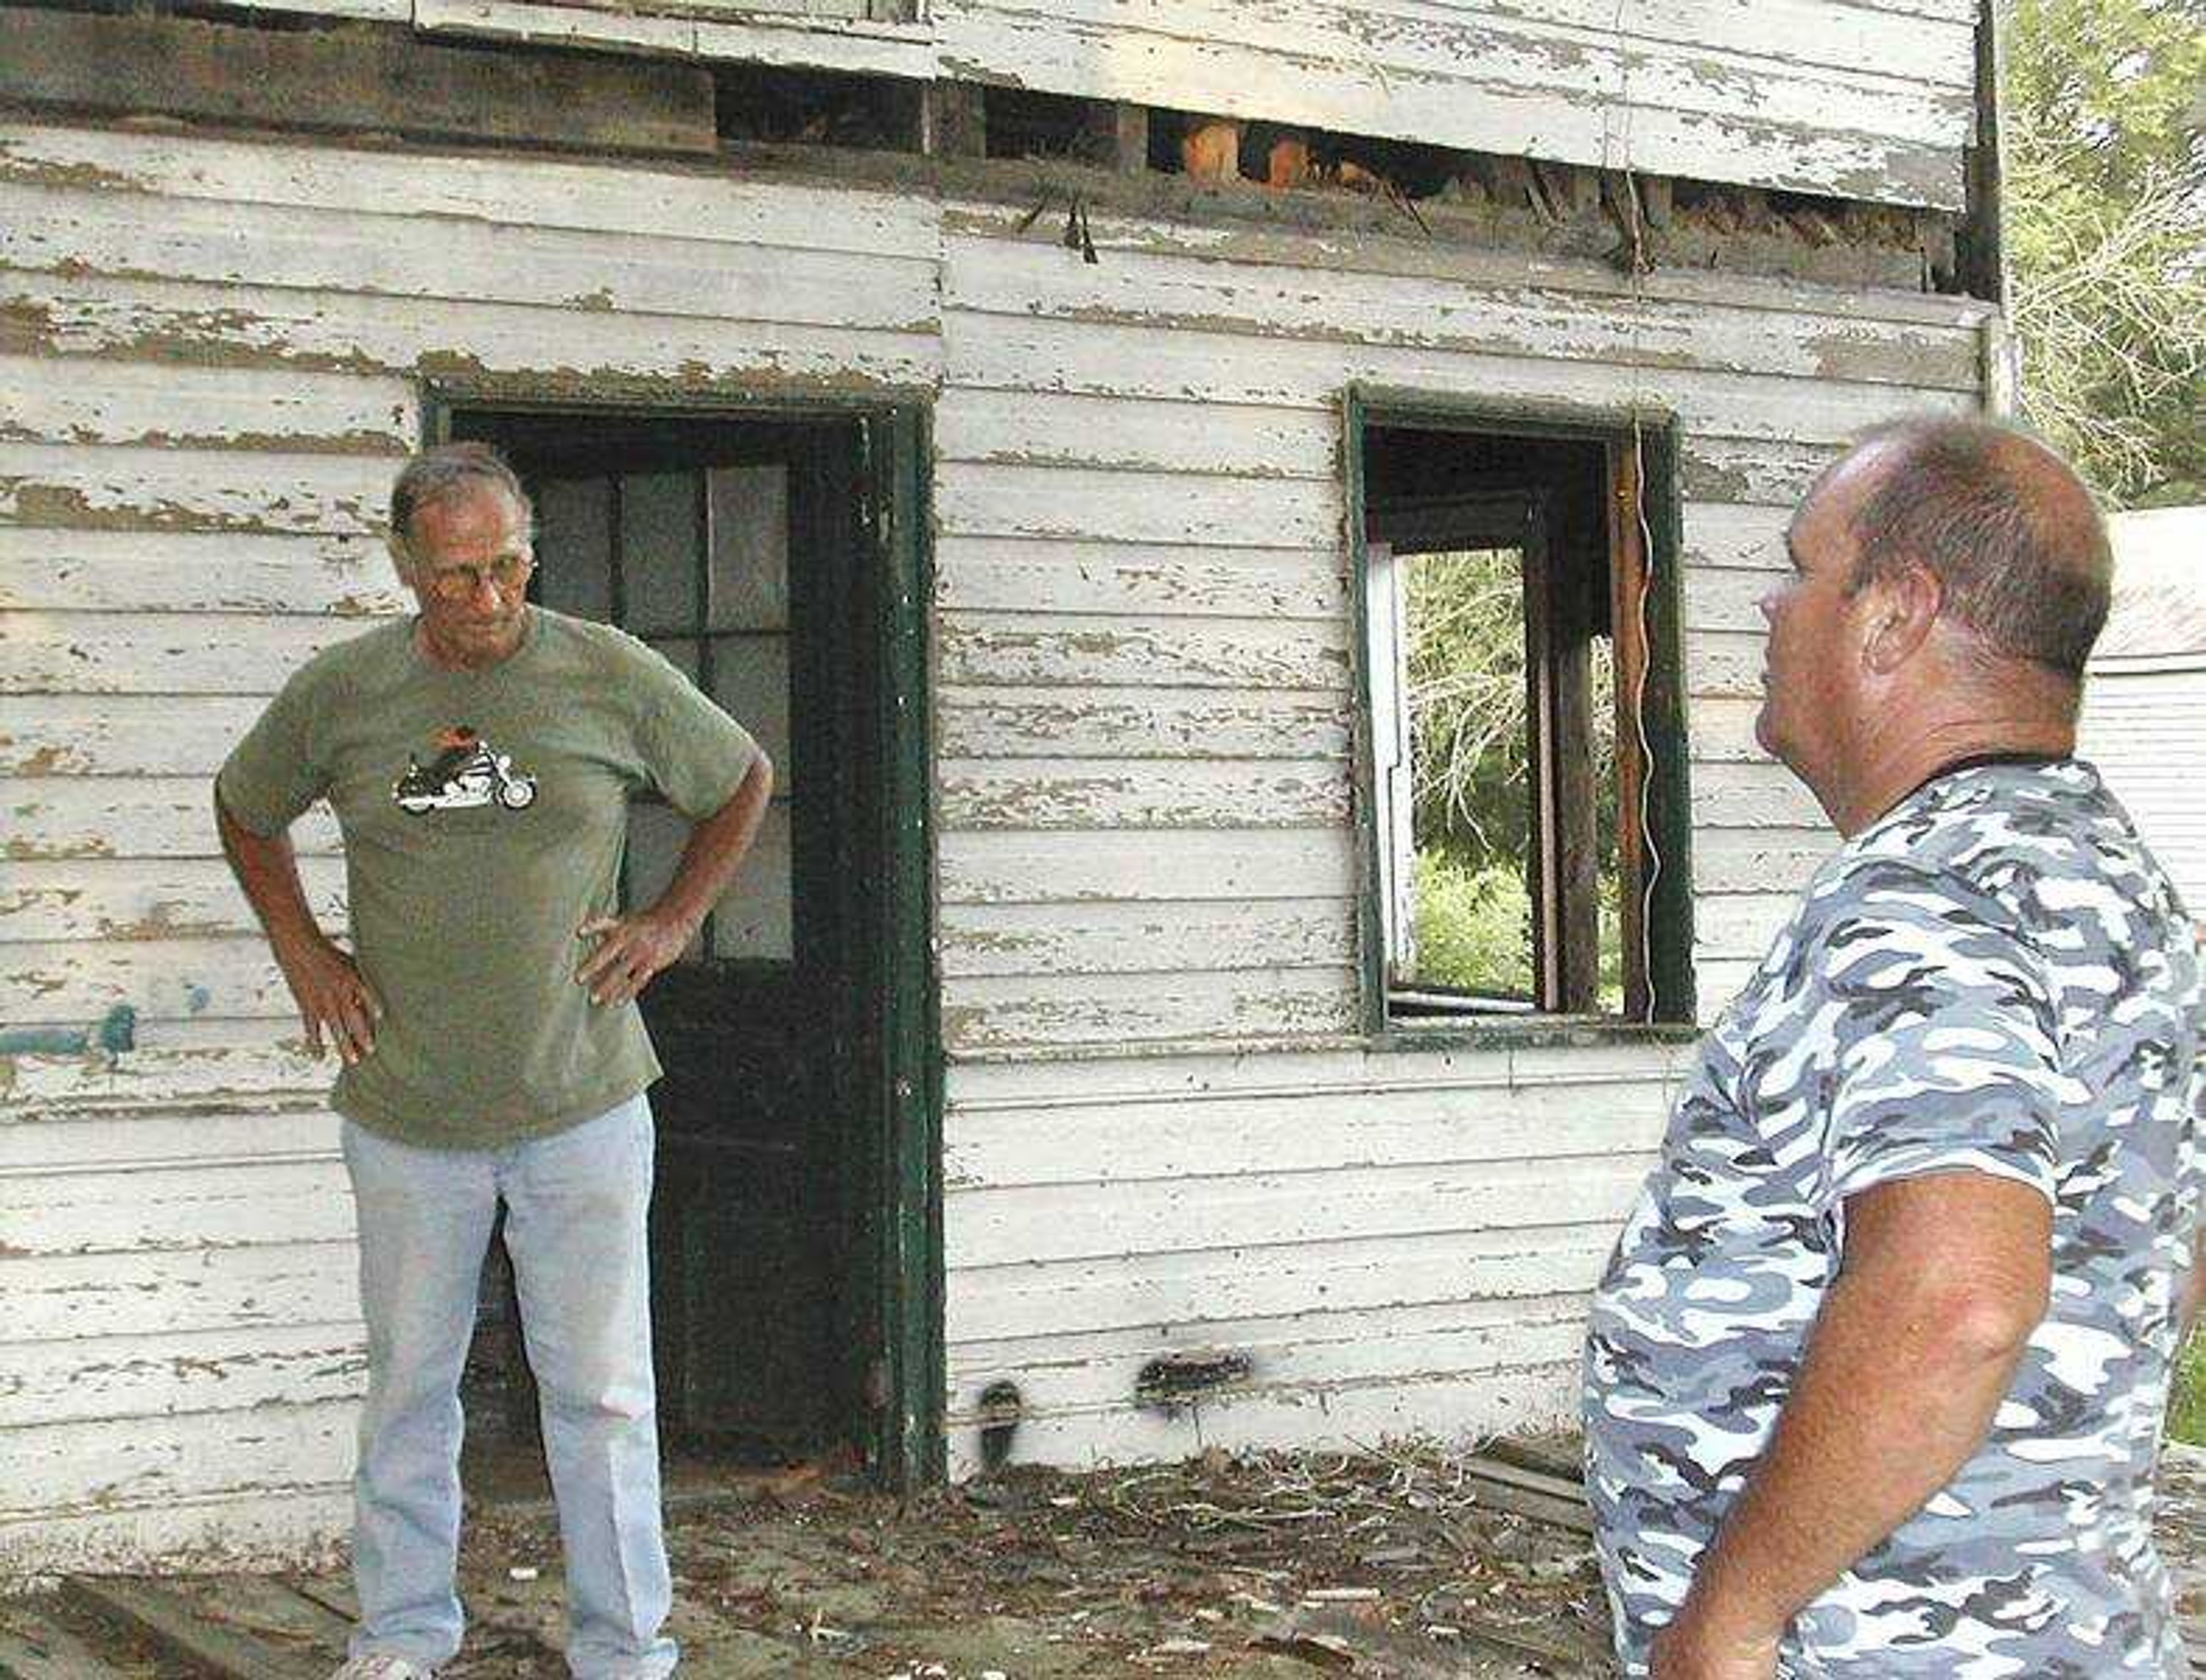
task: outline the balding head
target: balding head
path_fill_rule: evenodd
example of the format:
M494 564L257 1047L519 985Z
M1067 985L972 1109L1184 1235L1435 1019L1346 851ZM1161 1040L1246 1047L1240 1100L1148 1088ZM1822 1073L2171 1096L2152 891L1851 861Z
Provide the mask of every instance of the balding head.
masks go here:
M2064 462L2044 445L2012 427L1985 420L1944 418L1904 422L1867 434L1841 464L1867 469L1870 477L1850 521L1857 551L1854 589L1916 564L1940 580L1945 616L1968 628L1993 657L2030 662L2080 686L2086 658L2103 626L2108 608L2112 563L2105 522L2089 491Z

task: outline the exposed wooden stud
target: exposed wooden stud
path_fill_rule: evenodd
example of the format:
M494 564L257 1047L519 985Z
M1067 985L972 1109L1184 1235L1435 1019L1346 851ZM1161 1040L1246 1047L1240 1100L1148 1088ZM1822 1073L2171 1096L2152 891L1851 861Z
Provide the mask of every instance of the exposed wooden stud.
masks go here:
M1150 113L1148 106L1124 101L1097 101L1091 104L1088 115L1089 137L1095 154L1121 174L1139 175L1148 167Z
M987 156L986 88L977 84L939 80L928 86L922 102L921 149L929 157L948 158L981 158Z
M712 152L715 148L714 98L711 74L701 66L639 58L587 56L522 47L486 53L420 39L399 31L366 27L313 31L273 30L192 18L14 9L0 12L0 98L131 116L161 116L331 130L374 131L535 142L576 148Z

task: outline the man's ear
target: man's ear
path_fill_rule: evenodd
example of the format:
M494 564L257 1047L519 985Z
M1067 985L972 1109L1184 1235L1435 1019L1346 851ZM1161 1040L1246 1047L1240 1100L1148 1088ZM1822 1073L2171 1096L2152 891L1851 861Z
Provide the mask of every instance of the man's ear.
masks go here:
M1928 640L1936 623L1944 601L1941 580L1925 566L1911 564L1881 575L1863 588L1858 605L1866 616L1866 634L1863 647L1863 665L1876 676L1890 676L1904 666Z
M402 583L411 585L413 579L411 560L402 537L395 531L387 535L385 541L386 549Z

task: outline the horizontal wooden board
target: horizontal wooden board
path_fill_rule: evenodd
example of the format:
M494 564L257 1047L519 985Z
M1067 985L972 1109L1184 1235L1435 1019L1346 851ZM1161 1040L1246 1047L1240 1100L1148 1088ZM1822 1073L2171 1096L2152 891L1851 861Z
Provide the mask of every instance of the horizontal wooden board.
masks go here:
M1781 574L1789 566L1785 539L1793 509L1696 498L1684 504L1682 520L1685 557L1689 566Z
M284 1161L253 1165L165 1166L0 1177L0 1218L7 1227L11 1259L120 1254L156 1249L196 1252L257 1245L349 1242L355 1231L353 1202L343 1165L333 1158L320 1161Z
M6 1373L0 1376L0 1429L275 1406L313 1405L357 1399L366 1386L365 1330L355 1322L178 1336L160 1334L9 1345L5 1351Z
M828 249L731 244L710 229L667 225L651 236L468 219L427 220L408 198L372 210L309 207L13 184L0 172L0 265L42 273L83 271L119 277L177 280L413 300L426 304L503 303L569 310L914 332L931 331L936 312L935 263L929 251L860 256ZM823 194L814 209L839 212L847 199Z
M1141 1043L1261 1042L1345 1034L1358 1024L1357 978L1352 969L1294 968L1127 975L1096 974L970 977L945 980L941 1012L943 1042L951 1054L991 1051L1058 1050Z
M411 603L379 539L364 536L294 536L169 531L56 529L0 525L0 609L152 613L337 614L361 617L411 610Z
M258 934L253 914L225 863L212 859L125 860L12 861L0 878L0 946L32 942L143 941L181 938L225 938ZM343 927L345 906L343 865L334 858L306 859L302 869L310 906L325 927Z
M1685 639L1686 689L1690 697L1756 698L1764 691L1762 679L1767 660L1767 637L1762 628L1739 630L1687 629Z
M38 1259L0 1259L14 1341L34 1343L113 1336L135 1336L349 1322L358 1313L356 1257L352 1242L93 1254Z
M366 628L357 618L337 615L231 615L49 611L0 614L7 635L0 644L0 694L226 694L271 693L313 654L361 634Z
M935 413L933 439L939 460L972 463L1124 468L1274 479L1337 477L1343 438L1331 418L1306 409L1221 406L1198 410L1100 394L1032 393L953 389L944 391ZM1013 255L1029 247L1007 241L988 241L987 256Z
M950 831L939 837L939 891L945 904L1334 897L1351 895L1355 879L1353 836L1344 829L1128 832L1112 834Z
M1152 546L1093 539L944 535L934 552L934 594L937 605L951 611L1118 616L1259 617L1346 621L1351 603L1341 551L1334 545L1266 550L1237 546L1207 550L1186 545Z
M938 934L940 968L945 977L1033 974L1168 974L1203 968L1338 968L1353 962L1356 908L1349 899L1156 904L1041 905L950 905L941 911Z
M671 52L707 59L924 79L932 74L935 56L929 33L921 28L802 15L777 18L770 7L742 8L742 18L657 14L631 7L576 6L565 0L414 0L416 27L441 33L534 41L583 47Z
M20 1521L0 1522L0 1580L47 1578L70 1573L167 1573L329 1569L343 1560L342 1541L350 1530L354 1499L349 1481L295 1490L254 1489L198 1499L168 1499L115 1510L43 1511Z
M762 393L928 385L939 375L939 341L933 334L629 315L576 307L438 304L355 295L336 307L331 295L221 284L0 271L0 346L35 352L155 360L218 360L244 365L419 374L450 378L526 376L546 392L585 398L679 396L690 402L719 393L731 402L754 401Z
M1250 826L1304 828L1346 824L1349 818L1351 784L1345 763L1227 760L976 760L938 761L937 819L945 830L1244 829Z
M339 1123L323 1097L335 1065L321 1067L313 1088L247 1105L178 1107L119 1115L40 1112L27 1104L0 1113L0 1177L130 1169L176 1165L224 1168L334 1159L339 1146Z
M1679 488L1688 504L1702 502L1792 510L1820 475L1841 453L1840 444L1861 427L1847 428L1844 438L1808 441L1782 438L1746 438L1689 433L1680 451Z
M1362 1237L1339 1243L1126 1253L1058 1264L953 1268L945 1278L946 1337L951 1345L1074 1331L1097 1333L1167 1326L1202 1328L1305 1311L1380 1312L1408 1305L1472 1299L1511 1300L1589 1289L1596 1280L1617 1232L1613 1222L1459 1230L1421 1235Z
M1325 1172L1365 1168L1637 1155L1657 1143L1673 1095L1665 1081L1521 1087L1463 1085L1442 1090L1197 1097L1139 1103L1112 1099L973 1114L953 1111L945 1126L945 1179L955 1189L1214 1177L1241 1172Z
M380 457L291 452L192 450L98 445L54 445L0 442L0 524L164 530L277 532L325 534L371 533L379 531L392 470Z
M1799 318L1982 330L1991 313L1981 300L1881 285L1670 264L1636 276L1602 257L1544 250L1529 270L1523 251L1476 238L1434 238L1401 213L1345 226L1297 224L1289 220L1156 216L1096 206L1088 221L1099 251L1136 251L1230 263L1445 282L1465 291L1507 295L1529 286L1585 301L1588 307L1630 313L1649 305L1697 305L1721 313L1753 309ZM1028 236L1032 223L1021 227L1032 204L951 196L944 206L943 227L947 234L998 239Z
M1982 336L1972 325L1938 325L1819 313L1805 304L1796 313L1724 306L1708 300L1612 299L1528 282L1522 269L1509 283L1468 284L1464 278L1382 274L1174 254L1115 245L1106 227L1102 262L1085 264L1043 230L945 240L945 306L985 315L1049 318L1290 340L1383 345L1480 355L1974 390L1981 384ZM1240 437L1255 414L1281 415L1282 410L1212 410L1210 434ZM1339 440L1322 437L1303 445L1306 455L1329 462ZM1201 428L1188 422L1189 448L1211 458ZM1099 414L1094 426L1107 437L1118 429ZM1279 447L1301 441L1282 429Z
M931 256L938 236L939 211L917 195L822 183L775 182L754 170L736 176L714 167L687 167L671 163L576 162L510 153L364 148L286 135L279 144L195 134L188 148L163 134L11 122L0 125L0 180L49 188L86 187L176 199L366 214L387 213L394 205L433 221L649 235L676 230L688 237L857 255Z
M1774 891L1790 893L1804 889L1816 869L1839 848L1839 837L1830 828L1820 826L1777 829L1704 829L1696 833L1692 859L1695 890L1702 892Z
M278 1492L342 1480L352 1472L358 1408L350 1399L298 1406L277 1406L166 1416L156 1426L141 1418L19 1427L0 1434L11 1469L0 1499L0 1522L59 1506L80 1510L122 1507L241 1492Z
M1775 762L1762 759L1748 761L1696 765L1690 777L1693 815L1696 827L1720 829L1815 829L1828 821L1813 795L1792 772Z
M1008 1462L1056 1464L1179 1463L1214 1447L1231 1452L1331 1448L1356 1452L1386 1439L1432 1435L1467 1448L1497 1435L1540 1433L1572 1426L1578 1415L1581 1361L1430 1378L1399 1377L1324 1387L1278 1389L1166 1412L1123 1406L1047 1413L1028 1419L1011 1445ZM950 1473L959 1479L980 1470L977 1430L968 1427L950 1433Z
M126 1117L190 1111L229 1111L281 1106L306 1092L318 1099L327 1087L332 1069L293 1048L265 1038L252 1046L220 1051L161 1051L140 1046L122 1057L25 1055L12 1058L13 1080L0 1093L0 1125L29 1116L39 1119Z
M943 321L945 377L951 384L991 389L1111 394L1172 401L1328 408L1350 384L1365 384L1499 402L1538 402L1614 410L1632 407L1674 413L1690 435L1766 442L1836 444L1873 425L1918 411L1959 413L1975 408L1973 394L1661 367L1635 367L1565 359L1477 354L1417 347L1279 337L1254 347L1245 335L1187 327L1161 335L1155 325L983 314L951 308Z
M1249 1173L1210 1178L977 1189L962 1192L945 1210L945 1266L950 1269L1023 1263L1036 1265L1137 1253L1320 1243L1531 1224L1620 1221L1647 1171L1646 1160L1609 1156L1596 1160L1486 1162L1293 1173Z
M1218 476L1189 476L1164 471L951 462L941 467L933 490L935 516L945 533L958 536L1097 539L1144 545L1189 544L1206 547L1315 548L1340 540L1345 506L1342 486L1331 479L1260 480ZM1052 368L1040 349L1028 372L1048 379ZM1149 337L1152 349L1165 354L1167 341Z
M295 1006L265 939L256 932L223 937L186 937L90 942L9 943L0 945L0 1010L12 1026L82 1026L125 1005L141 1029L158 1021L222 1020L265 1022L271 1035L297 1034Z
M1550 1028L1527 1042L1502 1034L1473 1045L1393 1039L1363 1041L1344 1046L1283 1051L1252 1059L1224 1053L1148 1056L1051 1066L1011 1063L961 1065L950 1069L946 1088L949 1110L956 1117L1106 1103L1132 1107L1180 1104L1192 1099L1330 1096L1344 1106L1359 1102L1439 1098L1460 1090L1517 1093L1557 1088L1592 1093L1611 1085L1637 1086L1676 1079L1689 1052L1685 1046L1634 1033L1586 1028L1566 1033Z
M937 746L945 758L973 759L1034 757L1173 760L1215 754L1241 759L1347 760L1351 723L1347 697L1339 694L1207 688L1052 685L1033 688L944 688L936 692Z
M221 854L213 824L212 784L206 777L0 777L0 806L9 813L9 830L0 854L10 859L118 857L218 857ZM337 849L337 825L325 807L316 806L291 830L295 844L305 855L331 855Z
M1069 1360L1053 1337L952 1348L948 1357L951 1427L980 1421L980 1393L995 1382L1012 1382L1030 1407L1045 1411L1076 1408L1143 1405L1137 1394L1142 1371L1152 1361L1182 1352L1230 1352L1246 1361L1247 1376L1203 1397L1205 1408L1269 1391L1321 1394L1338 1387L1389 1379L1428 1381L1476 1372L1558 1362L1577 1356L1584 1342L1583 1318L1537 1298L1529 1302L1446 1303L1342 1320L1330 1314L1219 1326L1209 1331L1156 1327L1083 1341L1082 1357Z
M385 456L403 454L420 435L415 392L409 385L389 378L46 357L0 355L0 384L11 396L0 415L0 438L44 444L93 444L220 449L314 450ZM18 229L0 234L0 265L13 265L8 244ZM0 188L0 226L8 223L7 193Z
M956 611L938 616L939 678L951 685L1092 688L1120 686L1339 691L1347 684L1350 664L1345 622L1080 617L1059 618L1037 614L1003 615Z

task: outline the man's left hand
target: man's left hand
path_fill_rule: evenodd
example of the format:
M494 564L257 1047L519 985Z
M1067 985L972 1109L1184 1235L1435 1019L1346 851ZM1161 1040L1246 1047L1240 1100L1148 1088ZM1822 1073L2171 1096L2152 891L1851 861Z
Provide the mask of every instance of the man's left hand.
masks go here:
M1689 1604L1676 1619L1657 1635L1651 1653L1651 1680L1772 1680L1777 1672L1778 1635L1752 1636L1727 1633L1714 1628Z
M618 917L599 917L583 924L578 931L581 938L599 941L576 969L576 981L589 989L593 1002L600 1005L624 1003L635 998L657 974L679 959L695 930L665 920L647 911Z

